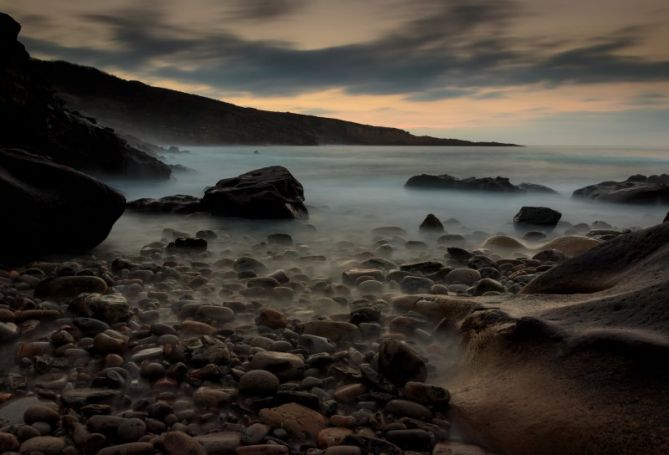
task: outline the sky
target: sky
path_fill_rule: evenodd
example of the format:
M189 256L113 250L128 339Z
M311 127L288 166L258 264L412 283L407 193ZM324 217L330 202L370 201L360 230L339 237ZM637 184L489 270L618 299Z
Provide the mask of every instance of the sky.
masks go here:
M118 76L262 109L310 114L405 129L413 133L476 140L494 140L528 144L668 147L669 138L669 3L665 0L269 0L163 0L154 2L123 0L0 0L0 11L7 12L24 25L20 39L35 58L64 60L97 67Z

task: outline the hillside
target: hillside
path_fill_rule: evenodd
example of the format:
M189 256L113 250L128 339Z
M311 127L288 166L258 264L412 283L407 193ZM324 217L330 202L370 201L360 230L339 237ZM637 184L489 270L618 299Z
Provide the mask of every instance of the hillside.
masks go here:
M161 143L196 144L282 144L305 145L333 144L370 145L412 145L495 146L512 145L493 142L475 142L413 135L400 129L372 126L339 120L308 115L275 112L246 108L204 97L152 86L136 81L127 81L95 69L60 61L52 62L33 60L36 70L50 80L56 93L72 108L86 115L94 117L102 124L149 141Z

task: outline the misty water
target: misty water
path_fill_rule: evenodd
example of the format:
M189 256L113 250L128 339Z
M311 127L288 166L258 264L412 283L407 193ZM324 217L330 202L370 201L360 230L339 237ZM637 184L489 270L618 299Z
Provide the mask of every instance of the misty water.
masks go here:
M512 218L522 205L548 206L561 212L563 220L573 223L602 220L620 228L652 225L664 217L667 207L618 205L571 199L571 193L577 188L607 180L623 180L634 174L659 174L669 169L669 151L660 149L551 147L492 148L466 147L334 146L303 147L291 146L219 146L215 147L184 147L189 153L167 154L163 157L169 164L179 164L189 168L191 172L178 172L167 182L108 181L131 200L142 197L159 197L174 194L202 195L204 188L213 185L219 180L265 166L280 165L287 167L303 185L310 216L308 222L320 232L341 240L370 231L372 227L391 225L401 226L414 235L425 214L433 213L441 219L456 218L463 224L459 230L478 230L490 233L513 233ZM199 229L252 230L292 230L291 223L244 222L230 219L219 220L194 217L135 215L127 212L116 225L102 248L133 249L159 238L163 228L172 227L193 233ZM528 182L546 185L558 191L559 195L519 195L408 189L403 186L409 177L420 173L448 174L458 177L506 176L514 183Z

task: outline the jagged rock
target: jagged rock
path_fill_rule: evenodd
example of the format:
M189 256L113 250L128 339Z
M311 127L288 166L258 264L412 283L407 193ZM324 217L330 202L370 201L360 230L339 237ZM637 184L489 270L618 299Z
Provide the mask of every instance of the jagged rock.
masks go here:
M390 339L382 342L379 348L379 356L378 360L379 368L379 372L394 384L398 386L404 386L407 382L412 381L424 382L427 376L427 369L424 361L418 357L416 353L405 344L399 341Z
M612 181L603 182L578 189L573 193L573 197L590 199L609 202L619 203L642 204L669 204L669 175L663 174L649 176L635 175L622 182Z
M304 194L302 185L286 168L279 166L271 166L246 173L234 178L220 180L215 186L206 190L202 200L202 204L206 211L216 215L252 218L287 219L300 218L306 217L308 213L304 203Z

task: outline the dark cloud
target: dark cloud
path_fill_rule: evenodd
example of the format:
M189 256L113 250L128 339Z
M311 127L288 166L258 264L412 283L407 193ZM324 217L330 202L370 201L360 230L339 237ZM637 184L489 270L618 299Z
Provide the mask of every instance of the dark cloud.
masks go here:
M306 0L237 0L230 5L229 18L236 20L246 20L259 21L278 18L296 12L305 5Z
M495 87L528 84L558 85L562 84L631 81L669 81L669 61L654 61L622 54L645 39L643 28L629 28L576 45L568 46L564 38L535 40L514 38L510 32L518 21L527 19L527 13L520 4L512 0L437 0L420 3L420 9L407 10L420 16L409 16L402 27L370 42L311 50L298 49L287 43L275 41L250 41L225 31L201 31L183 30L168 25L159 11L125 10L112 15L88 15L83 18L110 30L116 45L114 49L67 48L34 39L24 39L29 49L70 61L106 68L118 68L146 76L175 79L183 82L204 83L228 92L251 92L257 95L287 95L336 87L358 94L403 94L412 100L421 101L463 96L495 96ZM301 2L285 1L248 1L243 17L268 18L294 11ZM151 65L160 60L161 66Z

